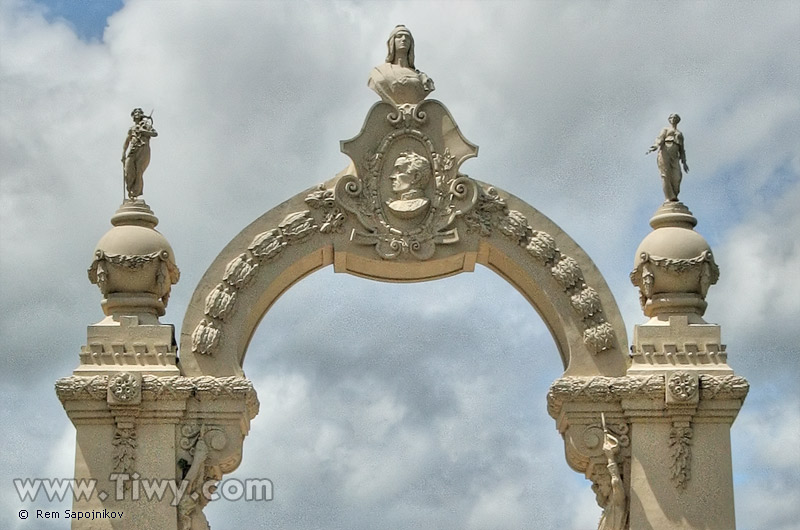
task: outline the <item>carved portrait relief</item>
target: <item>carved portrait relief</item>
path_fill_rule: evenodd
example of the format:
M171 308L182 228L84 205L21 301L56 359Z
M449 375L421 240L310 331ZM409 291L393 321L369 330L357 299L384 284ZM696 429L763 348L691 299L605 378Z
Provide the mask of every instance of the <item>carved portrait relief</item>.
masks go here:
M396 159L388 177L391 187L393 198L385 202L388 209L392 214L402 219L414 219L425 215L429 209L430 199L426 196L430 183L432 174L431 163L427 158L411 150L404 150Z

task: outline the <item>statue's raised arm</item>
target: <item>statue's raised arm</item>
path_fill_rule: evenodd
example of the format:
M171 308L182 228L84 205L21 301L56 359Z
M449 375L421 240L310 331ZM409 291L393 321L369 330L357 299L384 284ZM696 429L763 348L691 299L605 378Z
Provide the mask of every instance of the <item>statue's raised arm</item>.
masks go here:
M386 58L386 62L374 68L370 74L367 85L373 90L385 101L398 107L402 105L415 105L421 102L434 88L433 80L415 68L414 40L409 30L404 25L397 25L391 33L387 42L388 53Z
M687 173L689 169L686 160L685 147L683 133L676 128L681 119L678 114L671 114L668 119L669 125L662 130L647 153L658 151L657 162L660 172L664 194L667 201L677 201L682 178L681 165Z
M150 138L159 135L153 127L152 116L146 116L141 108L135 108L131 113L134 124L130 127L123 147L122 160L125 187L128 199L132 200L143 194L143 174L149 164L150 158Z

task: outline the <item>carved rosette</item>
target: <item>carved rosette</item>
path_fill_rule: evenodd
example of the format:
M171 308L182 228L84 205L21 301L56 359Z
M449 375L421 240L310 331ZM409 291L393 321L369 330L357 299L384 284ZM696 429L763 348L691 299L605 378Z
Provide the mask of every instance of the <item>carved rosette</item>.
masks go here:
M108 398L109 403L118 404L138 404L141 400L141 376L127 372L121 372L111 376L108 382Z
M667 394L666 396L667 402L682 403L697 402L699 398L699 380L697 375L687 372L680 371L672 373L667 381Z

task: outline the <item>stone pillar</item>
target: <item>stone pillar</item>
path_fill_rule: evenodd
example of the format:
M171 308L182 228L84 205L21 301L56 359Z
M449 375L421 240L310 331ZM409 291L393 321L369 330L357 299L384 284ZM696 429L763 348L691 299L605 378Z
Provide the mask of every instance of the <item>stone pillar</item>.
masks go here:
M736 376L728 364L719 326L703 321L707 289L718 280L718 269L706 241L692 229L698 222L683 204L671 200L660 207L650 223L654 229L640 245L631 279L640 290L642 308L649 321L634 328L631 362L624 377L564 377L555 381L548 392L548 409L565 441L566 458L571 467L592 481L598 504L604 510L598 530L735 530L735 523L730 438L730 428L750 388L745 378Z
M717 281L719 272L708 244L693 228L698 222L681 202L671 201L663 204L651 220L652 231L639 246L631 279L639 289L642 308L649 321L634 328L631 365L626 374L638 378L657 377L665 382L664 394L655 399L642 395L633 395L622 400L621 404L631 426L630 530L731 530L735 528L730 429L749 388L745 379L736 376L728 364L719 326L705 322L702 318L706 308L705 297L709 287Z
M169 242L155 229L158 220L143 199L126 200L111 220L113 227L98 243L89 273L90 282L97 284L104 297L101 305L106 317L87 329L87 343L80 352L80 363L71 376L56 381L56 392L77 431L75 478L78 484L94 483L92 490L74 498L73 511L81 518L71 518L72 528L98 530L155 528L166 530L208 530L202 510L221 475L235 469L241 460L242 443L259 405L251 383L242 377L181 377L173 326L161 323L172 287L180 276Z

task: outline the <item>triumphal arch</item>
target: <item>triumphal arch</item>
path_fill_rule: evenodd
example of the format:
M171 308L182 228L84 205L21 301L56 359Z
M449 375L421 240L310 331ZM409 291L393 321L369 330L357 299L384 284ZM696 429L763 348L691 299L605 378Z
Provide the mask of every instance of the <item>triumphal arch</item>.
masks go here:
M254 328L280 295L311 272L332 264L334 270L385 282L419 282L472 271L477 263L490 268L519 290L542 317L558 346L565 373L550 386L546 406L563 438L567 463L589 480L603 513L598 528L609 530L734 529L730 429L749 387L728 365L719 326L704 322L705 296L720 274L710 247L695 230L696 220L678 198L682 167L688 169L676 114L654 144L666 200L651 219L652 230L635 251L632 278L648 321L633 328L632 344L611 291L591 260L570 237L538 210L512 194L460 173L462 162L478 154L442 103L428 98L434 82L415 67L413 37L402 25L389 35L387 61L371 71L368 84L381 98L368 112L361 132L340 146L353 162L331 180L305 190L259 217L232 239L211 264L193 294L177 338L172 325L161 323L172 286L180 279L175 257L166 237L154 229L159 221L141 197L151 138L157 135L150 118L136 108L123 155L128 197L110 220L113 226L97 245L88 276L102 291L104 319L90 327L75 373L56 382L56 391L77 431L75 478L99 481L93 495L74 500L74 511L87 516L73 520L73 528L195 530L209 528L203 510L216 483L240 464L244 440L259 406L255 390L241 368ZM124 477L168 480L177 494L144 499Z

